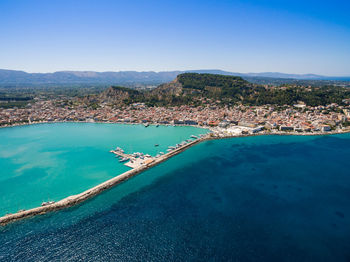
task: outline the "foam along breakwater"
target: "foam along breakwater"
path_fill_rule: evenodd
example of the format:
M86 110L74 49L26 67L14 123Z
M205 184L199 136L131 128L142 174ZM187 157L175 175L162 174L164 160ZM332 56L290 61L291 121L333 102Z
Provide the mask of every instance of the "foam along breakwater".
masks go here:
M101 193L106 190L140 173L145 170L158 164L178 154L192 146L203 141L210 139L210 132L209 134L203 135L196 139L190 142L180 144L165 154L159 155L156 157L152 157L152 161L141 162L134 166L134 168L128 171L102 183L79 194L70 196L61 200L56 202L52 202L46 205L27 210L22 210L16 213L12 214L8 214L0 218L0 225L3 226L9 223L26 218L32 217L37 215L41 215L47 213L74 206Z

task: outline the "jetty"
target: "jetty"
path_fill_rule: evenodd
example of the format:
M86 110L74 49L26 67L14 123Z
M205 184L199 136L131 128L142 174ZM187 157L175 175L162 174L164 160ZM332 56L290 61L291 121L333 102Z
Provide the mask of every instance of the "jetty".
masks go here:
M120 162L123 162L130 161L124 164L125 165L133 169L143 166L141 165L149 164L153 162L155 158L147 154L136 152L132 154L126 154L121 148L117 147L115 150L111 150L110 152L116 155L120 160Z
M109 152L113 153L118 156L124 158L130 158L130 155L127 154L120 150L112 150Z
M180 153L194 145L203 141L211 139L210 134L202 135L193 141L179 144L167 153L165 154L160 154L156 157L152 157L144 154L143 160L141 157L136 157L137 154L125 154L123 150L119 149L110 151L120 157L126 157L130 159L130 161L124 165L126 165L132 168L132 169L128 171L102 183L79 194L70 196L59 201L50 203L50 204L27 210L20 210L19 212L12 214L8 214L0 218L0 225L3 226L9 223L19 220L35 216L44 214L73 206L79 204L124 181L154 166L155 166Z

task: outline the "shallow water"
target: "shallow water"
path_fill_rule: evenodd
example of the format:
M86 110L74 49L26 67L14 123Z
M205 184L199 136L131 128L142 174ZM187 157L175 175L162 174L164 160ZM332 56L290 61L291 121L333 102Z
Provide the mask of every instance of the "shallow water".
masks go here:
M7 261L350 261L350 134L318 137L262 136L208 141L197 145L153 168L76 207L11 224L0 230L0 260Z
M205 133L206 130L191 127L153 126L146 128L142 125L103 124L98 123L56 123L52 124L43 124L0 129L0 216L10 212L15 212L21 209L27 209L39 206L44 201L53 200L57 201L71 195L79 193L130 169L117 160L109 151L117 146L122 147L127 153L138 152L148 153L154 155L162 151L166 152L167 147L189 138L191 134ZM156 148L154 144L160 144Z

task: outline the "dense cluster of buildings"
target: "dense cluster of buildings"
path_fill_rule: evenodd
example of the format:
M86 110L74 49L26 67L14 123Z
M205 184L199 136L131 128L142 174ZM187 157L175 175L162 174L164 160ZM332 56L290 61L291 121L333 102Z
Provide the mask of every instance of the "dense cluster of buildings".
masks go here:
M28 123L45 122L79 121L88 122L144 123L150 123L180 125L193 125L208 126L226 128L235 125L252 128L258 128L268 130L307 132L327 132L333 130L344 128L350 120L350 106L340 106L336 104L332 104L327 106L309 107L301 104L276 108L268 105L251 107L241 105L229 108L227 107L219 107L214 105L194 107L187 106L165 107L148 107L141 103L136 103L121 109L114 108L110 106L102 104L96 109L92 109L83 104L72 106L59 106L56 100L48 100L46 101L39 101L25 108L0 109L0 125L5 126Z

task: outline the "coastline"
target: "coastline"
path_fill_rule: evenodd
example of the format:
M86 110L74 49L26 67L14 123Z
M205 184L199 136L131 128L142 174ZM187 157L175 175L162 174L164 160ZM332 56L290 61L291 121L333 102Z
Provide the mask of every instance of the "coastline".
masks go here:
M212 133L208 133L203 137L195 140L183 146L161 156L157 158L151 163L127 171L87 190L79 194L70 196L67 197L50 205L37 207L27 210L20 211L16 213L7 215L0 217L0 225L2 226L22 219L31 217L71 207L89 199L118 184L123 182L132 177L154 166L155 166L180 153L194 145L204 141L240 137L271 135L276 135L311 136L332 135L350 133L349 129L340 131L342 132L336 131L311 133L301 132L264 132L244 134L234 135L221 135L216 132L213 133L213 128L201 126L195 126L193 127L201 128L212 131ZM139 123L124 123L102 122L65 121L59 122L50 122L39 122L8 126L5 127L10 127L28 125L52 123L100 123L123 124L141 125ZM191 125L183 125L187 127Z
M41 122L23 123L17 123L12 125L8 125L0 126L0 129L3 128L19 127L23 126L27 126L43 124L47 124L64 123L81 123L100 124L113 124L132 125L143 125L143 123L137 123L119 122L99 121L92 121L94 122L86 121L39 121ZM210 130L210 127L206 126L194 125L176 124L176 125L169 124L165 124L149 123L150 126L156 126L154 125L165 126L173 126L192 127L199 128L203 129Z
M350 129L346 129L348 130L339 131L319 132L293 132L263 132L246 134L234 135L217 136L213 136L214 139L220 139L231 138L242 137L261 136L320 136L337 135L350 133Z
M340 131L335 130L331 131L324 132L318 131L320 132L306 132L286 131L268 132L264 131L256 133L243 134L237 135L226 135L223 137L216 137L219 138L227 138L242 137L262 135L284 135L307 136L331 135L340 134L350 133L350 127L347 128ZM44 124L67 123L86 123L95 124L93 123L100 124L111 124L134 125L143 125L143 123L136 123L120 122L100 121L96 121L92 122L88 121L39 121L41 122L23 123L17 123L12 125L8 125L0 126L0 128L6 128L26 126ZM161 126L171 126L192 127L199 128L212 131L210 132L215 132L213 127L209 126L193 125L177 124L175 125L169 124L153 123L149 123L150 126L158 125Z

